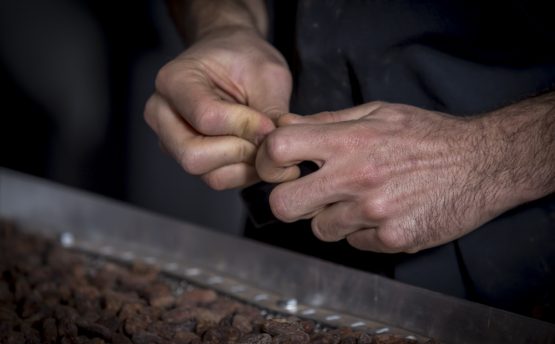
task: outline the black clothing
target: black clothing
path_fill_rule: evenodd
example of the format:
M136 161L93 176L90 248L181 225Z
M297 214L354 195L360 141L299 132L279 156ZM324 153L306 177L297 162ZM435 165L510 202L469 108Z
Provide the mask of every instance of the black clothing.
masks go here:
M281 45L293 71L295 85L292 102L292 112L306 114L341 109L376 100L407 104L460 116L483 113L537 94L555 89L555 29L552 18L555 6L552 2L526 1L392 1L307 1L298 2L296 9L296 29L281 30L292 23L279 8L274 14L276 44L293 41L295 45ZM512 210L457 241L412 255L387 255L357 251L344 243L322 243L312 236L309 221L303 221L290 225L274 223L261 228L248 224L245 235L357 268L380 273L408 283L555 322L555 197L549 197ZM247 202L261 207L260 200L249 196L269 187L258 185L245 191Z

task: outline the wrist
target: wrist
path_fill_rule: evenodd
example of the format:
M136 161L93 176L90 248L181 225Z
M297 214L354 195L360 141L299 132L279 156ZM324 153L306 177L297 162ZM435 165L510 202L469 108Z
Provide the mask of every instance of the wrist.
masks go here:
M555 191L553 163L554 138L553 113L552 103L535 100L518 103L471 119L476 129L478 145L475 147L481 159L476 170L481 176L481 186L491 210L501 213L514 207L543 197Z
M189 1L170 0L169 5L172 16L177 25L179 32L188 43L193 43L203 38L213 32L228 30L248 30L256 33L262 37L266 37L268 21L264 0L222 0L218 1L206 0L187 0Z
M227 38L237 36L244 36L255 37L263 40L265 39L258 30L248 25L228 23L223 23L216 25L212 25L205 27L201 30L197 31L194 38L191 39L190 42L192 44L199 41L211 38L219 37L223 37Z
M512 167L516 163L511 156L512 147L505 134L500 128L498 121L501 119L489 114L470 119L475 134L473 138L474 145L472 149L475 159L472 169L476 182L474 184L477 194L482 194L480 205L483 212L489 217L494 217L517 205L528 201L528 197L519 192L515 192L515 188L518 183L515 179Z

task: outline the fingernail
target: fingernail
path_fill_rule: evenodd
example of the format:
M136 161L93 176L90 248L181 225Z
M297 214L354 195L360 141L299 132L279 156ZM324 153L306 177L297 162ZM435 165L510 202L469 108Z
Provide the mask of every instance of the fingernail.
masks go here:
M301 121L303 117L302 116L290 113L288 113L283 115L278 118L278 125L282 126L283 125L288 125L297 123L301 122Z
M262 124L260 126L257 130L254 138L255 142L252 142L257 146L261 144L264 140L271 132L275 130L276 126L270 119L269 121L265 122Z

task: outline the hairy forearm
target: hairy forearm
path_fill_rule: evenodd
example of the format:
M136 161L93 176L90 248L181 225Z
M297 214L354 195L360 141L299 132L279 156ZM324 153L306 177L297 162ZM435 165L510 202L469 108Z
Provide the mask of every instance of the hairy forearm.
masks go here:
M490 202L495 202L504 209L497 209L502 211L513 207L548 195L555 192L555 91L514 104L477 118L484 130L483 145L482 150L485 156L484 177L494 181L490 194Z
M205 35L215 30L230 28L242 28L253 29L264 37L267 35L268 19L264 0L167 0L170 13L177 27L180 34L186 42L191 43L201 38Z

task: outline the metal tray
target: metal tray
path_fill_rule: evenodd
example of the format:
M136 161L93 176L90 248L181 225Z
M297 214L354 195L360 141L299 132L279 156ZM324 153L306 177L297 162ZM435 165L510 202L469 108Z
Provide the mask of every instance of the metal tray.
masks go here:
M159 266L167 272L216 289L268 309L314 319L331 325L364 326L376 332L391 332L405 334L421 341L429 337L448 343L555 343L555 325L400 283L375 275L351 269L241 238L234 237L154 214L111 200L0 168L0 217L12 219L27 229L51 236L57 234L65 245L123 260L142 259Z

